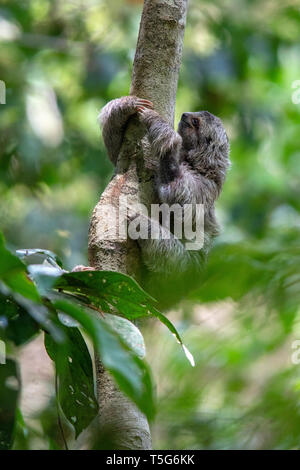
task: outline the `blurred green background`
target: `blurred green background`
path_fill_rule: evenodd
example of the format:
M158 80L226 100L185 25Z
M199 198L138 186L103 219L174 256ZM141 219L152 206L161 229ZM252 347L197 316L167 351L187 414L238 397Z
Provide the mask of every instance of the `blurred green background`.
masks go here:
M296 0L274 2L270 0L190 1L176 109L176 122L182 112L206 109L221 117L230 137L232 166L217 208L224 232L216 242L199 288L169 316L179 328L196 361L196 368L191 368L177 346L161 326L152 321L144 328L149 358L157 386L157 415L153 428L154 448L284 448L300 448L300 365L292 363L293 341L299 339L300 256L299 241L300 217L300 152L299 139L300 109L295 81L300 79L300 2ZM53 250L63 258L66 269L87 262L87 234L90 213L114 171L107 157L97 124L97 114L107 101L128 93L142 4L139 0L108 1L104 0L0 0L0 79L6 83L6 104L0 104L0 225L11 248L41 248ZM51 408L43 408L41 421L44 433L51 435ZM44 436L36 443L29 432L26 443L20 440L19 447L40 448L46 445Z

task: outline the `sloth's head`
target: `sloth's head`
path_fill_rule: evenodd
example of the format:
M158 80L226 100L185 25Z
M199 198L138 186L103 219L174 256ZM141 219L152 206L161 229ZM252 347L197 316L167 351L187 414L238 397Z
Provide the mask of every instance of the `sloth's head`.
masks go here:
M201 159L206 161L202 162L211 165L222 163L229 167L229 141L221 120L217 117L207 111L194 112L196 113L189 112L182 115L178 128L178 132L182 138L183 146L193 160L196 165L200 163ZM188 155L186 159L190 159Z

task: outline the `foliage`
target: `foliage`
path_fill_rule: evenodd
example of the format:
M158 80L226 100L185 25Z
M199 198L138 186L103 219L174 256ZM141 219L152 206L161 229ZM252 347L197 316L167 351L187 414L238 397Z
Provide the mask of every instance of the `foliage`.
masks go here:
M198 287L170 318L184 335L196 359L196 368L190 368L183 356L157 323L148 322L144 334L150 354L148 358L158 386L158 412L153 434L155 448L270 448L287 449L299 447L300 434L299 395L299 365L291 363L293 341L299 339L299 210L299 142L300 105L292 101L294 81L299 80L300 47L298 41L300 14L297 2L286 0L282 2L235 0L222 1L190 0L183 59L177 98L176 122L182 112L206 109L222 117L230 137L232 167L217 206L223 228L223 234L217 241ZM6 105L0 105L0 213L1 227L12 249L42 247L58 254L67 270L78 264L86 264L87 229L90 213L112 173L97 126L96 115L105 102L128 93L142 1L74 1L2 0L0 11L0 79L6 82ZM51 286L51 277L34 272L39 291L28 281L19 261L14 259L14 275L6 274L6 285L15 293L5 309L10 323L6 330L7 339L20 347L42 328L58 340L66 331L57 320L55 300L51 299L51 309L45 303L41 289ZM57 440L51 426L52 408L50 403L40 420L53 448ZM19 447L31 447L30 438L25 439L22 415L17 412ZM32 253L31 264L40 262L41 255ZM54 258L48 254L52 269L59 269ZM7 287L0 299L1 307L7 296ZM59 299L69 308L70 298ZM0 271L10 257L7 261L0 259ZM38 431L29 429L29 437Z
M128 345L112 325L116 313L130 320L147 316L156 316L167 326L182 345L181 339L173 324L152 306L154 300L145 293L132 278L122 274L108 271L94 272L67 273L59 267L53 267L56 257L46 250L44 264L27 266L16 256L6 249L2 235L0 233L0 257L1 261L0 282L0 300L1 310L0 337L4 343L11 342L18 346L30 340L42 329L45 333L45 344L48 354L55 364L58 383L57 399L65 416L74 427L76 437L90 424L97 414L98 407L94 392L92 364L88 348L80 331L80 327L88 334L103 365L113 376L121 390L129 396L149 419L153 418L154 406L150 373L139 353ZM5 449L13 443L14 420L18 403L16 394L12 394L10 399L8 390L11 386L5 381L18 373L15 362L9 359L6 364L1 364L1 390L2 402L9 412L7 419L0 420L1 444ZM42 250L28 250L28 258L37 253L42 255ZM19 250L18 254L24 259L26 255L25 250ZM105 314L110 316L110 321L106 321ZM184 351L190 357L186 347ZM1 411L5 417L4 407ZM48 263L51 257L52 265Z

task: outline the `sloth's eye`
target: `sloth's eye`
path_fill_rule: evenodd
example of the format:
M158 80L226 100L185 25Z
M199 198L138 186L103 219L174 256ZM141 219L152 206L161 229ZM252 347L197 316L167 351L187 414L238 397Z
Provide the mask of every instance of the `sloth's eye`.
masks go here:
M196 127L199 127L199 123L198 119L194 118L192 120L192 125Z
M206 140L206 144L208 145L212 142L212 138L210 137L206 137L205 140Z

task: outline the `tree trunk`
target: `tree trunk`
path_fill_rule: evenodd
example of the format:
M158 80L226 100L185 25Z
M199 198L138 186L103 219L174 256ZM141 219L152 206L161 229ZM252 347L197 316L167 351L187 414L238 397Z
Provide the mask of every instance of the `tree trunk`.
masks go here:
M131 275L139 281L141 264L139 249L136 242L112 233L111 228L114 224L112 211L104 208L109 204L118 210L120 197L126 196L129 206L141 202L148 205L153 199L153 173L157 164L150 153L150 148L143 127L139 125L138 119L134 116L129 123L116 167L116 174L103 193L99 202L95 207L91 220L89 236L89 264L99 270L119 271ZM130 94L151 100L156 110L173 125L176 93L181 57L187 5L187 0L145 0L134 62L132 82ZM103 369L100 360L96 357L96 377L100 414L100 432L102 436L113 436L112 449L151 449L151 436L147 420L132 402L119 391L110 375Z

